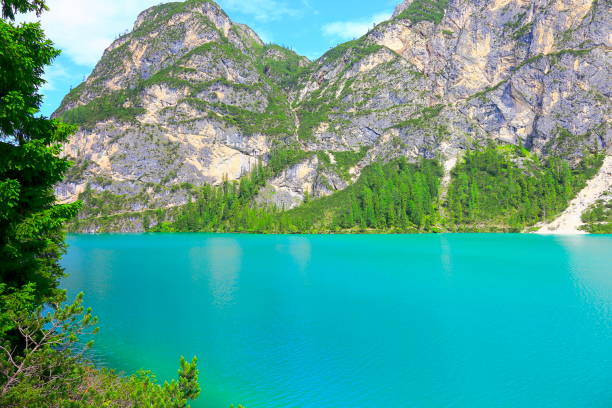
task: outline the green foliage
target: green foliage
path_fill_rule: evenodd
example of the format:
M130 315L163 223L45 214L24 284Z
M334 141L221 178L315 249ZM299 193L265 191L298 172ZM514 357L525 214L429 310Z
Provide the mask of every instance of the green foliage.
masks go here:
M429 107L425 107L408 119L397 124L388 129L394 128L415 127L421 128L427 125L430 121L438 116L445 106L440 104L433 106Z
M582 214L581 218L584 224L581 228L587 232L601 234L612 234L612 201L609 197L612 193L607 193L606 198L598 200L596 203L591 206Z
M340 152L333 152L334 158L338 167L342 168L347 170L355 165L365 157L368 152L368 148L366 146L362 146L358 151L348 150Z
M337 95L340 81L337 82L327 87L322 86L317 90L311 93L308 98L300 104L298 113L299 117L299 124L298 135L300 140L307 141L312 139L314 130L323 122L330 122L330 116L334 110L339 107ZM384 48L384 47L377 44L368 43L366 36L358 39L341 44L325 53L318 61L328 64L341 63L344 67L342 72L336 76L339 78L356 63L371 54L375 53ZM345 88L345 91L350 89L350 79ZM322 91L323 89L325 93L323 96Z
M281 91L281 86L289 86L301 70L300 65L301 57L291 51L275 46L269 46L268 49L282 49L285 57L278 60L271 58L265 58L263 53L258 61L253 62L239 49L222 36L220 40L207 43L195 48L183 56L171 66L159 71L147 79L141 80L131 88L101 96L86 104L68 110L59 115L62 120L85 127L91 127L104 120L112 118L130 122L145 111L137 105L143 90L158 84L163 84L172 88L188 90L187 96L178 103L187 103L232 126L238 127L244 134L264 133L271 136L293 134L295 125L290 113L290 108L285 93ZM183 67L195 55L205 55L215 61L231 59L238 64L254 63L255 67L260 70L263 76L267 75L271 78L270 83L262 83L250 85L231 82L223 78L195 83L181 78L182 74L192 72L194 69ZM213 103L202 100L199 95L207 89L216 85L221 85L255 93L266 92L268 99L265 112L260 112L222 103ZM71 93L64 102L75 99L75 94Z
M612 223L610 222L607 222L603 223L590 223L583 226L580 229L592 234L612 234Z
M126 104L130 105L134 91L122 90L97 98L85 105L78 106L62 113L58 118L67 123L73 124L88 128L94 127L96 123L112 118L123 121L133 121L135 117L145 112L144 108L132 107L125 107Z
M527 23L521 27L513 33L513 39L518 40L522 38L529 33L530 33L533 27L533 23Z
M303 161L313 155L313 152L306 152L295 146L283 146L274 148L270 154L270 155L266 172L268 173L262 176L268 178L277 176L284 170Z
M35 306L35 288L33 284L29 284L18 290L7 290L5 285L0 284L0 382L0 406L7 408L38 408L59 407L82 408L115 407L151 407L186 408L188 401L197 399L201 393L198 378L197 359L188 362L181 356L178 379L159 385L151 373L142 372L130 377L121 377L111 371L94 369L83 356L93 343L90 339L98 330L95 326L98 322L89 309L82 307L83 294L79 294L74 302L63 306L59 302L44 306ZM15 348L12 344L21 344L22 348Z
M524 25L524 20L526 16L526 12L523 12L518 14L513 18L515 19L504 24L504 27L512 31L514 31L523 25Z
M260 49L260 56L258 60L258 67L260 71L283 89L290 89L296 86L300 77L309 70L309 65L304 58L300 56L296 53L281 46L271 44L265 46Z
M255 112L237 107L237 106L222 104L208 104L213 110L218 113L225 122L240 129L246 134L264 133L269 136L282 135L289 135L293 133L294 124L288 113L288 105L285 97L275 91L270 95L267 108L263 113ZM198 103L201 107L208 105L199 101L192 100L192 102Z
M355 62L364 58L369 55L378 51L384 47L377 44L367 42L366 38L362 37L339 45L326 52L320 59L328 63L334 62L342 57L345 57L349 58L348 65L351 65Z
M448 0L415 0L402 12L395 18L402 19L407 19L415 24L421 21L428 21L438 25L444 17L448 4Z
M38 90L43 83L43 67L51 62L58 53L44 35L39 24L25 24L18 26L0 19L0 123L0 215L0 282L15 290L30 282L36 283L37 301L41 302L62 295L57 289L57 280L63 273L56 260L63 250L62 223L76 215L78 204L56 205L52 187L61 181L70 164L67 160L58 157L62 144L75 128L35 114L42 100ZM3 6L22 4L14 10L21 11L24 3L3 2Z
M437 204L439 184L442 173L440 165L434 160L422 160L417 164L410 164L403 158L385 164L375 163L365 169L357 182L346 189L328 197L322 198L288 213L290 220L293 215L299 223L307 223L316 228L330 231L343 230L415 231L433 231L437 218ZM327 214L322 219L321 214Z
M540 221L549 220L566 208L568 203L601 166L602 160L600 156L587 156L578 168L572 170L567 162L558 158L552 158L543 163L523 149L515 146L496 147L492 145L482 149L467 152L463 160L452 172L452 181L448 193L449 225L451 229L502 230L519 231Z
M507 80L502 80L493 86L485 88L484 90L474 94L468 97L468 100L476 99L478 98L482 98L487 94L496 90L507 82Z
M258 165L247 175L243 177L237 182L225 182L219 186L205 185L192 191L194 198L193 202L172 211L173 223L158 223L151 231L186 231L229 232L239 231L264 232L271 225L278 211L274 208L260 208L253 206L253 202L258 193L268 180L278 175L285 169L306 159L315 153L303 151L291 146L278 146L271 152L267 166Z
M145 36L161 26L167 25L168 21L175 15L186 11L195 5L207 3L215 3L210 0L186 0L188 1L172 2L160 4L153 9L151 15L149 15L146 21L137 28L134 33L139 36Z
M49 407L55 401L62 399L73 391L82 378L82 355L91 346L91 342L83 344L79 342L79 337L94 334L97 330L94 326L97 322L89 310L84 310L82 303L83 294L78 295L74 303L62 306L56 301L51 306L52 312L43 312L43 305L37 305L35 284L26 284L21 289L7 290L5 284L0 284L0 373L0 405L4 407Z
M584 134L573 134L568 130L561 127L556 127L554 136L545 146L545 150L550 154L568 156L573 156L581 154L589 138L596 134L605 132L605 124L596 127Z
M331 111L331 106L316 98L312 98L302 104L302 108L299 112L300 126L298 130L298 135L301 140L306 141L312 139L313 135L313 132L321 123L329 121L329 115Z
M512 32L512 38L515 40L519 40L523 37L530 32L533 26L533 22L525 23L526 11L521 13L517 14L514 20L508 22L503 26L507 29Z
M353 185L328 197L312 200L307 197L303 205L290 211L282 211L275 208L253 206L253 199L275 166L259 167L239 183L225 183L219 187L203 186L195 201L183 207L173 224L160 226L175 231L288 233L303 232L321 232L361 230L376 230L421 231L432 230L436 221L438 191L441 169L438 163L432 160L424 160L418 164L410 164L403 158L384 165L377 163L366 168L358 181ZM290 162L294 161L295 153L290 153Z
M21 13L34 12L37 16L40 15L43 10L47 10L47 6L45 5L44 0L1 0L2 10L2 18L10 20L15 20L15 13Z
M87 185L85 190L79 194L79 200L84 203L84 207L79 213L79 217L84 218L88 218L114 214L114 213L129 212L133 204L138 203L147 203L149 198L147 193L143 192L133 195L117 195L107 191L98 192L91 189L90 185ZM99 181L104 182L104 180Z
M194 201L182 207L171 226L163 225L158 226L157 230L169 228L176 231L193 231L222 232L259 230L266 223L270 221L271 215L265 210L252 207L251 203L260 189L265 183L266 179L272 176L272 169L258 165L248 176L244 177L239 182L226 182L217 187L208 185L203 186L196 191Z
M369 149L367 146L363 146L357 151L341 151L331 152L335 160L335 164L333 166L330 162L327 166L333 168L331 169L346 181L351 181L351 175L349 174L349 170L365 157ZM325 153L325 158L329 161L329 156Z
M295 125L290 113L290 108L285 94L280 88L284 86L290 86L299 72L300 57L290 51L277 46L269 46L260 50L261 55L255 65L264 77L271 77L271 82L249 85L230 82L222 78L204 82L194 83L178 78L179 74L186 69L180 65L190 59L193 54L208 54L218 59L225 59L230 58L241 63L247 63L247 58L244 53L230 43L224 42L212 42L200 46L181 58L176 65L160 71L137 87L144 88L161 83L179 88L185 88L189 90L189 97L180 101L188 103L196 108L204 111L213 112L214 117L222 120L228 124L237 127L246 134L264 133L270 136L293 134ZM263 91L267 93L268 101L265 111L259 112L232 105L221 103L210 103L198 98L198 94L217 83L229 87L256 92ZM272 49L281 49L285 57L278 60L271 58L265 58L265 51Z
M37 114L42 99L38 91L43 82L43 69L59 53L45 37L39 24L25 24L18 26L2 19L0 23L0 173L0 405L4 408L56 408L141 407L186 408L188 400L198 398L200 391L195 357L190 364L181 358L178 381L157 385L149 374L126 378L92 368L83 357L91 345L91 336L96 333L96 318L82 306L82 294L71 304L62 305L66 295L58 287L58 282L63 273L58 261L64 249L63 224L76 214L80 204L57 205L52 186L60 182L70 165L70 161L60 158L61 145L76 128ZM40 11L47 7L41 0L2 0L3 16L13 20L15 12Z
M68 169L65 176L64 181L69 182L77 182L82 180L85 172L90 165L91 165L91 161L87 159L83 159L77 163L73 164L73 166Z

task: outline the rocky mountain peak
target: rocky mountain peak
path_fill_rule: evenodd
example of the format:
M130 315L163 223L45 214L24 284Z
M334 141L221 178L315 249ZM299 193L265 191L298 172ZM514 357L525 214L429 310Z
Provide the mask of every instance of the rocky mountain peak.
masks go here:
M136 20L133 29L134 32L146 24L154 23L158 19L170 16L175 17L182 14L199 14L209 17L213 15L216 17L223 16L227 18L227 16L220 6L214 2L209 0L189 0L182 2L163 3L149 8L140 13ZM213 18L213 20L217 20L217 18Z
M395 7L394 12L392 16L394 18L398 16L405 10L409 7L409 5L415 0L404 0L403 2L399 4Z
M411 159L441 157L451 163L467 149L491 141L522 146L543 157L560 156L577 162L586 150L597 149L612 152L612 135L610 127L610 4L589 0L551 0L547 2L520 0L406 0L397 7L393 19L380 24L363 37L335 47L314 63L278 45L265 45L249 27L235 23L212 1L192 0L153 7L140 14L133 31L119 38L109 47L89 78L67 95L56 115L82 127L65 150L77 163L70 178L58 188L60 197L71 201L84 194L123 197L117 213L176 206L189 201L189 187L239 179L260 163L272 162L277 151L299 160L269 181L257 201L289 208L300 204L307 192L312 198L327 195L354 182L367 165L403 156Z
M184 2L167 3L149 8L139 15L132 32L121 36L106 49L101 61L97 64L89 78L67 97L59 108L58 113L84 105L102 96L121 90L132 89L144 80L148 79L161 70L168 67L195 50L208 44L226 44L245 54L251 53L254 47L262 47L263 43L256 33L245 25L233 23L226 14L215 2L207 0L189 0Z

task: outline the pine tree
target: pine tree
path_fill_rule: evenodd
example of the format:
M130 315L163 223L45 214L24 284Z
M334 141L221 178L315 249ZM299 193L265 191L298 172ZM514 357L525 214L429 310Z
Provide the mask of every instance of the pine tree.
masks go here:
M1 3L4 20L0 20L0 254L0 280L10 288L17 289L28 283L36 284L36 300L39 304L62 296L62 292L57 289L58 279L64 274L57 261L64 249L63 223L76 215L80 204L57 205L52 187L61 181L70 164L68 160L59 157L61 145L76 128L37 114L42 98L38 91L44 83L43 70L59 53L45 36L39 24L28 24L16 25L11 22L17 12L41 12L45 7L42 1L6 0Z

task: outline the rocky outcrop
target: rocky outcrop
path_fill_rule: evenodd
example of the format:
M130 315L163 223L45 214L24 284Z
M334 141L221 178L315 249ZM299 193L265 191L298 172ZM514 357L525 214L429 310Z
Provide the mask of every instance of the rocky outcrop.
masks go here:
M272 205L280 209L288 210L296 207L303 203L306 199L323 197L331 194L336 191L341 190L347 187L349 183L334 171L324 164L316 155L296 165L291 166L286 169L278 176L270 180L265 187L261 190L256 198L256 203L260 205ZM335 159L332 153L327 153L330 165L336 164Z
M266 162L277 146L287 146L316 154L271 180L258 196L257 202L291 209L302 202L306 193L316 198L346 187L370 163L405 156L411 158L440 156L450 163L466 149L489 140L522 145L544 157L557 154L576 163L587 149L612 153L612 133L610 129L610 24L610 3L592 0L407 0L398 5L392 19L382 23L358 40L337 46L313 63L280 46L265 45L249 27L232 22L214 1L190 0L153 7L140 14L132 32L116 39L88 79L67 96L55 115L82 126L65 151L77 163L66 182L57 188L62 200L71 201L87 189L120 196L147 197L128 201L121 211L180 205L189 200L190 186L238 179L260 162ZM321 154L365 151L348 171L321 164Z
M579 158L585 147L603 149L609 152L612 139L609 126L610 108L610 36L603 33L610 22L610 6L590 1L480 1L450 0L438 24L435 18L414 20L409 12L417 3L423 5L426 1L405 1L398 7L393 20L381 24L351 46L343 45L323 56L318 62L315 72L296 93L296 98L307 106L323 102L327 108L324 123L313 128L311 145L319 149L336 149L357 144L379 145L394 141L402 147L397 154L426 155L438 152L444 143L451 146L449 153L463 149L475 140L492 139L525 146L543 155L560 155L569 158ZM377 158L385 158L390 152L386 146Z
M217 184L225 179L234 180L247 173L268 154L273 140L271 128L287 128L287 133L293 133L288 102L279 85L266 75L266 65L271 59L282 65L285 58L302 66L310 62L281 47L264 45L256 34L246 26L232 23L224 12L213 2L202 0L192 0L182 3L171 3L154 7L140 14L132 32L119 38L109 47L89 78L66 97L55 115L82 127L66 147L64 152L77 163L65 183L58 186L57 193L62 201L72 201L87 188L120 196L146 196L147 203L133 201L117 210L123 211L172 206L187 203L190 185Z

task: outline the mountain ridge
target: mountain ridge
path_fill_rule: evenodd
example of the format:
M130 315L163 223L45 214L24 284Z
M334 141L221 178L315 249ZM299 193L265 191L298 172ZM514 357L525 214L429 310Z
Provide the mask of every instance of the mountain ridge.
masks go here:
M576 165L588 150L610 153L609 104L609 39L604 33L610 17L610 8L595 1L518 1L412 0L399 4L391 20L382 23L360 38L331 49L314 62L280 46L263 44L257 35L246 26L233 23L216 3L206 0L192 0L149 8L138 17L133 32L116 39L86 82L67 96L55 116L84 126L65 150L77 163L67 182L57 187L61 198L69 202L87 190L125 199L121 213L179 206L190 202L192 186L236 180L285 151L298 151L267 183L253 202L285 208L299 206L306 198L325 197L354 183L367 165L405 156L414 161L421 157L454 160L475 145L491 142L524 146L542 157L562 156ZM143 230L137 216L119 230Z

